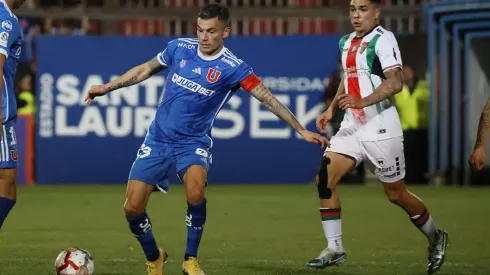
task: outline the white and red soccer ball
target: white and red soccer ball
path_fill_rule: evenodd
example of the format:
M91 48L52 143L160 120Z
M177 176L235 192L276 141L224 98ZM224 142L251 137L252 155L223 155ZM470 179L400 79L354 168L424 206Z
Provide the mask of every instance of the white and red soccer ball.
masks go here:
M62 251L57 257L55 262L56 274L59 275L94 275L94 262L92 257L88 251L78 248L69 248L69 249Z

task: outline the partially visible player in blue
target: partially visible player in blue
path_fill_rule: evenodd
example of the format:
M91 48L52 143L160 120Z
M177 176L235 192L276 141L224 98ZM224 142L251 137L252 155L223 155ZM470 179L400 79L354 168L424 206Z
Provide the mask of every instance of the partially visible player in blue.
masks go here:
M14 79L16 74L18 62L21 52L22 41L20 27L17 17L12 13L11 9L20 8L25 0L0 0L0 67L4 69L0 71L0 88L2 92L2 96L0 97L2 109L0 120L2 121L2 128L0 132L0 229L6 218L16 202L16 178L17 156L17 147L14 129L13 127L16 121L17 115L16 97L14 91Z
M175 163L179 177L184 181L188 207L186 220L187 228L187 243L182 269L185 274L196 275L204 274L197 261L197 253L206 218L206 199L204 195L208 170L211 160L210 150L213 142L210 136L213 122L221 108L240 87L249 92L269 108L269 110L285 121L307 141L324 145L329 143L323 136L305 130L290 111L274 97L270 90L257 78L250 67L234 55L223 45L224 39L230 35L229 12L226 7L218 4L208 4L199 12L197 33L198 39L183 38L170 41L166 48L153 59L132 69L117 79L107 84L91 87L86 97L86 102L91 103L95 97L104 95L111 91L141 82L164 69L169 69L164 98L158 107L156 115L130 172L126 200L124 208L130 229L141 244L147 258L147 271L149 275L161 275L163 263L167 258L167 254L157 247L152 231L152 224L145 210L151 193L156 188L166 192L168 187L167 174L171 165Z

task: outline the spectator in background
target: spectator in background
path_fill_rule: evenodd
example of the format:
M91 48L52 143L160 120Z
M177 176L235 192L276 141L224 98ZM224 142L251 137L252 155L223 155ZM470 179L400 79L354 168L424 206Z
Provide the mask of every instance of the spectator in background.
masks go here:
M343 70L341 56L340 54L337 58L337 65L336 67L327 79L326 87L323 94L323 102L327 109L330 105L335 96L340 85L341 81L343 81ZM325 127L326 131L325 135L329 139L338 132L345 113L345 111L341 110L338 106L331 121L329 121ZM352 171L345 175L342 181L347 182L363 183L365 180L365 174L364 161Z
M405 179L407 183L426 183L427 181L424 175L426 173L428 165L428 148L429 98L430 92L427 81L419 79L413 66L406 64L403 69L403 75L404 81L403 90L394 96L395 104L398 111L404 135L404 148L406 164L407 169Z
M15 91L17 102L18 115L33 115L35 112L35 98L32 89L32 74L26 74L18 73L16 77L16 84Z

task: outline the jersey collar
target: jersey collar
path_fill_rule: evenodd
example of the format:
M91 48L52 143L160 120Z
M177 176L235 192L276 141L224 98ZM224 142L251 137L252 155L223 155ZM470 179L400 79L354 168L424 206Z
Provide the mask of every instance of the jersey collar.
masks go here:
M378 27L379 27L379 24L376 24L373 28L366 32L364 35L359 37L355 36L354 39L361 39L367 36L368 35L374 30Z
M205 56L200 50L198 46L197 48L197 52L199 57L204 60L208 61L212 61L217 59L222 56L227 49L224 45L222 49L219 53L215 54L217 55L209 56ZM0 1L4 1L2 0L0 0Z

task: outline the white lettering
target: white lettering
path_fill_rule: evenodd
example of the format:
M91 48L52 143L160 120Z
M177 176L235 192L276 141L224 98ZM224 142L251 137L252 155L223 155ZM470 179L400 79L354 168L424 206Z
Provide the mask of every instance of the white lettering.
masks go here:
M193 45L184 43L180 43L179 42L178 47L181 47L189 49L193 49L196 47Z
M118 137L122 137L126 136L130 134L132 129L132 107L123 107L121 110L121 120L118 126L118 111L117 107L107 107L107 119L106 117L107 124L107 130L111 136Z
M146 93L145 97L146 101L145 102L146 106L157 106L159 101L158 91L161 86L162 88L165 84L165 78L161 77L152 77L148 79L141 83L145 88Z
M291 130L288 126L281 128L261 127L261 122L266 121L277 121L281 120L278 117L268 110L259 110L262 105L259 101L252 97L251 96L251 100L250 121L251 122L250 129L250 136L253 138L272 138L285 139L290 138L291 134ZM276 95L276 97L280 102L286 106L290 105L289 104L290 98L288 95Z
M69 116L68 117L67 107L63 106L57 106L56 109L56 114L55 118L56 124L56 136L79 136L80 134L80 129L76 126L68 126L68 122L67 120Z
M292 91L303 92L324 91L324 85L321 78L315 78L311 79L304 77L288 78L290 77L266 77L262 78L262 80L266 86L267 86L273 91L287 92Z
M213 138L224 139L229 139L234 138L240 135L243 131L245 127L245 120L242 115L237 111L242 102L241 98L237 96L232 96L227 104L231 107L232 110L222 109L217 115L216 119L230 121L233 126L227 129L215 127L212 128L212 134Z
M216 92L215 91L209 90L203 87L199 84L194 82L175 73L174 73L172 77L172 82L173 82L179 86L180 86L193 92L197 92L208 96L212 95Z
M56 98L57 102L65 106L72 106L78 104L80 97L80 93L77 88L79 84L79 80L76 76L69 74L59 77L56 83L56 87L59 92Z
M53 103L54 99L53 90L53 86L54 80L52 74L46 73L40 76L40 96L39 94L41 105L40 103L39 120L39 133L41 137L53 137Z
M79 126L80 130L84 132L81 133L85 135L92 132L101 137L106 136L107 132L105 127L103 118L99 108L95 106L86 107L82 115Z
M141 108L136 108L135 112L134 135L138 137L142 137L145 136L148 129L155 116L156 110L155 108L147 107L139 107Z
M307 125L311 123L312 121L316 121L316 118L320 115L324 108L323 103L319 103L317 104L312 108L308 110L307 111L307 107L308 95L298 95L296 98L296 115L298 120L301 124L302 125ZM302 138L300 134L296 132L296 137L298 138Z

